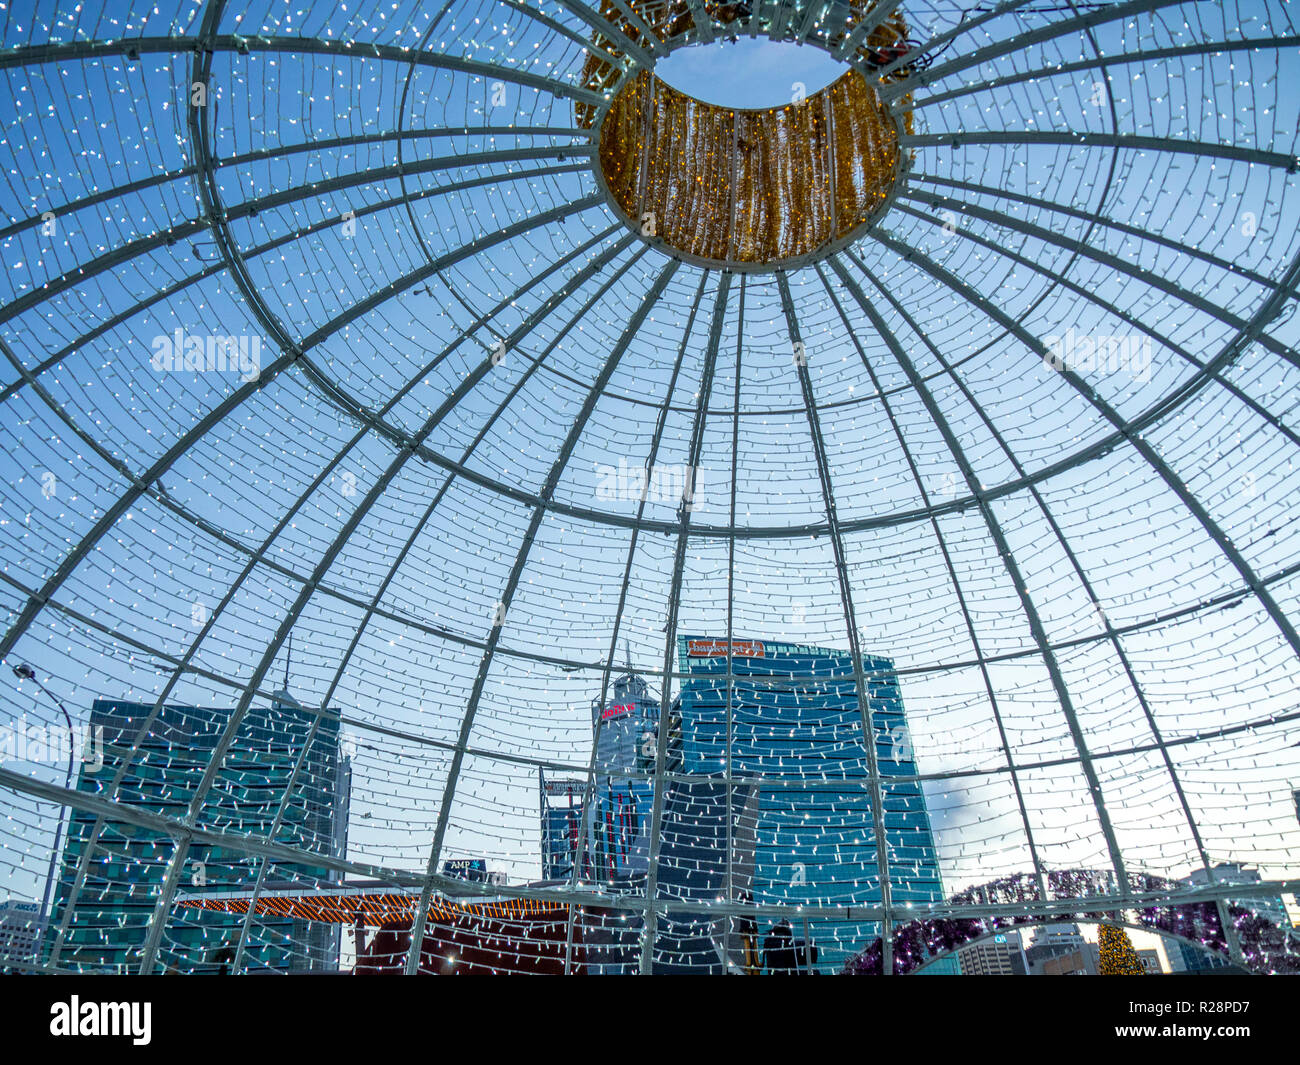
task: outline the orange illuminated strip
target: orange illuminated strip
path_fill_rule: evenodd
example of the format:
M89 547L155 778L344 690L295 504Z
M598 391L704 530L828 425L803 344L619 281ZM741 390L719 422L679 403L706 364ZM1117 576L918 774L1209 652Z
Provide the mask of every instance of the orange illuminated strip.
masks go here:
M259 896L254 914L341 924L364 922L379 925L413 917L418 901L415 896L358 892L346 894L322 892L297 895L269 894ZM453 921L459 916L468 915L500 919L514 919L549 914L561 915L567 913L567 904L526 898L514 898L472 903L458 903L436 897L430 901L429 918L439 921ZM176 902L180 907L243 915L247 913L250 899L246 896L208 896L183 898Z

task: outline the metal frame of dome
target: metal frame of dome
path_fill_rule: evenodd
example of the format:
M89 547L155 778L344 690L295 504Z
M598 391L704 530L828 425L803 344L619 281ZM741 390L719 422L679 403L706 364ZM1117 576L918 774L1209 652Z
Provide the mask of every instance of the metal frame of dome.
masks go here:
M962 127L960 102L1005 91L1014 93L1038 80L1137 65L1141 74L1167 63L1182 73L1184 64L1226 57L1264 62L1300 42L1286 13L1275 6L1258 16L1269 21L1270 33L1261 37L1201 39L1190 18L1194 4L1173 0L1050 6L1024 0L966 13L957 4L904 4L916 24L927 21L945 26L916 46L913 57L960 45L954 56L880 90L888 100L912 92L915 112L933 124L900 139L924 164L904 173L896 196L855 246L764 279L707 270L665 256L639 243L610 210L589 169L594 150L582 133L559 124L554 105L533 125L454 127L446 123L406 130L404 108L396 129L376 134L343 133L314 142L268 145L222 155L214 107L185 107L187 162L134 177L124 162L123 182L105 190L96 186L78 198L29 215L14 216L18 193L6 197L13 221L0 230L0 240L21 251L22 242L50 220L84 218L83 212L116 205L128 213L131 198L157 191L165 219L173 183L193 181L199 208L33 278L26 292L16 291L0 313L2 351L13 373L0 393L6 432L30 439L26 418L45 417L102 465L97 490L116 481L111 505L95 506L77 535L37 522L45 538L29 547L30 533L6 541L6 609L10 611L0 658L42 658L42 650L66 625L81 655L130 653L153 661L170 678L150 693L156 717L176 689L196 683L239 694L225 733L183 813L178 818L69 790L0 766L0 792L86 811L98 819L75 878L78 887L87 879L90 853L110 818L174 838L138 968L155 969L189 852L196 841L259 858L256 894L274 864L302 861L400 886L420 888L412 944L419 942L435 889L452 898L465 886L440 874L461 786L473 778L465 760L497 760L518 766L563 768L585 777L589 789L598 773L593 752L588 763L526 752L536 732L501 733L489 744L472 743L494 668L504 658L529 676L533 670L576 671L595 685L603 702L644 562L637 557L640 537L670 558L662 617L663 659L642 673L658 676L662 714L685 676L672 666L693 547L715 541L726 549L726 639L735 633L737 551L753 542L769 549L767 559L779 570L800 551L803 540L825 537L831 570L824 574L852 655L864 730L871 730L870 710L863 694L862 593L867 590L853 569L864 561L862 541L849 538L927 525L961 620L951 626L974 657L948 658L934 655L899 669L902 677L941 677L958 669L972 669L981 680L974 698L988 713L1005 764L919 773L922 782L1007 777L1033 873L1041 886L1039 901L1024 903L1024 913L1057 914L1044 877L1054 867L1041 852L1058 846L1037 841L1025 778L1063 766L1081 774L1102 846L1099 852L1120 885L1135 871L1130 859L1141 847L1121 844L1121 830L1112 823L1114 779L1102 777L1097 764L1152 756L1181 825L1169 836L1181 849L1177 858L1211 870L1213 846L1202 837L1201 795L1189 796L1174 755L1196 745L1231 736L1264 736L1264 753L1278 760L1294 738L1299 717L1273 706L1261 715L1238 715L1219 727L1207 727L1194 714L1180 728L1179 719L1167 717L1140 678L1144 666L1124 641L1251 602L1280 643L1251 648L1259 674L1294 678L1299 651L1292 563L1260 568L1269 558L1255 542L1240 544L1244 529L1207 498L1207 491L1148 437L1196 409L1196 404L1221 399L1252 426L1264 426L1286 450L1300 445L1284 402L1300 367L1290 318L1300 281L1300 249L1284 227L1294 217L1296 141L1277 145L1278 130L1264 137L1261 114L1251 109L1244 134L1227 142L1124 131L1114 91L1102 81L1109 129ZM458 715L417 736L417 718L398 713L347 718L353 728L449 756L422 873L409 870L409 855L395 852L385 861L352 861L324 856L276 841L217 831L199 822L222 763L254 698L266 697L265 682L294 630L316 639L327 637L328 624L311 618L325 595L332 609L360 617L336 666L327 668L312 737L340 687L372 620L469 654L470 669L456 677L464 697L451 696ZM397 72L499 80L553 100L605 106L613 93L595 93L532 67L566 64L572 78L578 71L571 57L590 47L589 30L617 40L627 60L623 76L649 67L673 42L660 41L639 21L634 5L614 3L626 21L613 27L607 14L577 0L557 0L550 11L515 0L447 2L412 46L400 32L368 26L360 12L347 21L375 38L229 31L233 11L223 0L206 4L201 24L182 33L41 41L12 46L12 24L0 50L0 71L16 77L43 66L115 64L123 70L151 55L187 65L180 93L192 85L214 86L214 65L221 60L291 57L302 63L304 78L309 61L375 66L400 81ZM490 623L485 630L421 619L409 606L385 604L385 595L394 584L440 603L433 571L403 572L446 498L519 508L508 569L483 570L483 582L496 581L497 604L506 619L526 582L533 549L551 518L583 524L608 540L612 556L629 540L603 657L555 652L543 637L559 635L559 619L524 608L536 632L516 634L518 647L501 646L508 624ZM275 356L256 378L211 397L187 428L158 419L153 452L91 425L99 425L95 399L47 382L61 366L98 342L112 343L115 330L211 279L232 288ZM1134 486L1149 476L1216 551L1234 579L1198 593L1193 602L1165 604L1161 612L1116 622L1102 607L1101 582L1076 546L1083 537L1048 503L1055 482L1074 483L1076 474L1121 452L1136 457L1140 474L1128 474ZM587 435L597 408L611 394L624 357L658 352L660 368L670 372L662 403L641 400L655 415L647 466L670 448L672 432L688 442L675 448L690 469L700 468L707 449L711 422L730 425L729 505L724 519L697 522L687 505L673 516L651 517L643 494L634 511L585 503L561 489L574 453L596 442ZM1067 452L1041 463L1017 454L1024 430L981 392L978 373L993 370L978 360L983 351L996 358L1005 342L1019 354L1045 361L1051 353L1032 321L1038 307L1066 293L1075 312L1080 308L1121 323L1192 367L1151 388L1109 389L1069 367L1059 368L1049 389L1058 403L1094 420ZM339 438L350 437L333 452L319 452L325 464L294 486L292 501L256 542L216 521L201 498L181 500L161 480L191 458L218 428L247 415L245 404L291 376L303 384L301 403L329 416ZM844 350L860 357L864 377L856 379L874 390L878 421L894 442L885 445L915 483L912 505L878 511L860 506L865 480L846 484L836 455L845 453L840 406L861 401L828 401L826 376L815 378L807 360L794 360L795 382L771 387L771 407L743 404L743 393L762 391L772 378L744 380L744 315L767 312L766 321L784 325L787 341L797 346L841 323ZM159 617L159 630L140 639L126 628L147 626L146 607L124 608L101 589L104 600L84 609L75 604L95 589L85 583L90 561L107 539L157 558L168 545L164 535L125 529L133 508L148 506L152 515L228 552L233 574L219 603L181 654L171 648ZM1271 242L1278 254L1244 266L1210 245L1223 242L1222 221L1188 218L1181 234L1148 229L1137 216L1115 220L1100 213L1119 175L1121 153L1136 153L1155 168L1147 182L1169 180L1169 159L1212 160L1243 183L1259 170L1279 182L1277 216L1283 227ZM425 261L379 285L358 277L341 309L331 316L293 319L255 262L293 251L337 225L389 211L405 212ZM397 389L378 402L384 362L371 374L345 375L331 351L370 315L421 287L441 285L472 319L437 337L442 343L427 364L389 351L407 374ZM741 419L804 418L812 460L814 520L777 520L785 512L776 506L763 524L738 525ZM988 177L988 155L977 179L927 165L939 151L1059 148L1052 167L1068 166L1072 151L1106 150L1098 201L1059 200L997 185ZM558 424L543 453L545 462L516 478L475 463L475 450L499 418L536 409L536 397L519 398L544 368L554 387L572 387L583 399L563 432ZM430 473L429 502L409 535L374 555L373 595L356 595L328 578L341 558L358 567L357 535L373 535L372 519L416 458ZM1097 753L1089 734L1100 724L1080 711L1091 692L1077 682L1061 658L1079 648L1105 650L1122 676L1144 734ZM359 446L384 444L387 464L342 523L334 523L328 535L305 542L307 567L282 560L294 523L315 506L319 491ZM255 665L222 673L200 653L231 603L238 604L249 581L284 579L284 613L255 641ZM660 721L649 878L644 896L614 899L583 884L576 864L567 888L502 888L502 895L613 906L645 917L641 971L650 971L656 923L665 905L654 901L665 781L675 777L666 765L666 719ZM1053 535L1054 566L1084 593L1100 623L1093 633L1064 633L1056 616L1045 618L1043 602L1031 589L1041 575L1028 566L1012 503L1032 504L1035 520ZM1020 759L1004 703L1019 696L1002 690L993 673L1011 661L1042 663L1045 689L1066 727L1044 757ZM830 17L848 5L796 0L759 3L754 32L763 24L774 40L815 40L841 59L893 10L880 5L852 29ZM471 237L435 252L414 205L529 185L537 212L470 227ZM1026 626L1017 646L992 652L960 558L972 543L991 544ZM373 145L397 145L395 162L274 189L230 204L219 174L248 178L254 187L267 178L274 186L272 166L292 166L295 156L334 149L344 154ZM469 31L426 50L441 21L512 12L536 35L542 57L527 69L481 58L483 47ZM262 243L251 243L254 219L307 202L398 181L402 193L277 232L271 225ZM545 343L457 459L445 449L478 418L476 388L492 374L500 361L482 352L521 353L525 339ZM784 916L864 916L889 928L904 919L890 897L890 867L883 848L876 848L881 901L880 906L757 907L757 913ZM22 333L65 313L76 293L98 295L103 310L80 335L67 335L52 353L44 338L35 338L22 358ZM982 322L981 345L960 351L951 334L938 335L917 302L926 296L952 301ZM456 274L493 250L507 250L537 267L519 285L477 290L474 283L487 275ZM928 456L917 442L916 411L922 411L961 486L940 503L924 477ZM1234 957L1239 957L1225 900L1276 892L1296 892L1300 882L1287 876L1258 886L1209 885L1196 898L1216 902ZM156 285L148 271L183 261L185 241L212 241L220 256L197 272ZM1094 33L1130 19L1139 42L1145 33L1170 37L1154 47L1103 53ZM486 140L483 149L406 162L406 144L440 137ZM1050 45L1076 45L1092 55L1038 66L999 69L997 61ZM1022 272L1037 284L1017 311L987 290L993 278L981 264L995 261L1005 273L998 288ZM962 252L927 250L924 233L939 226L924 208L951 212L969 224L954 227ZM589 213L598 220L563 246L546 252L540 232ZM875 744L865 744L875 837L885 835ZM1203 271L1197 284L1130 253L1123 242L1137 242L1142 254L1171 256L1184 271L1190 264ZM576 332L599 336L570 360L570 368L542 365ZM1121 302L1109 292L1098 292L1099 278L1142 286L1146 306ZM692 42L708 43L721 29L708 18L703 0L689 0L686 9L700 28ZM731 406L714 407L725 355L735 341ZM655 332L656 312L676 300L685 310L669 336ZM121 784L153 719L142 727L109 788L111 795ZM706 906L676 902L676 909L705 909L718 915L756 911L729 900ZM1146 900L1126 892L1083 900L1131 909ZM1176 8L1190 19L1180 30L1156 22L1156 12ZM274 823L278 830L306 759L299 758ZM1295 476L1269 471L1286 502L1295 502ZM1295 853L1295 827L1289 844L1261 852L1274 867ZM1295 543L1283 521L1258 534L1276 545ZM1213 346L1192 350L1188 329L1218 330ZM414 190L407 183L417 177L450 172L457 180ZM66 908L48 966L57 969L72 907ZM993 911L935 904L925 912L966 917ZM975 520L969 538L945 536L941 523ZM145 295L133 296L118 272L138 269ZM489 805L482 824L517 816L502 799L497 810ZM66 663L43 668L66 683L72 683L71 652ZM708 323L701 360L690 361L697 329ZM1164 561L1199 565L1200 554L1191 548ZM4 845L14 855L40 833L33 823L30 835ZM573 199L558 199L565 177L578 176ZM442 386L423 388L444 366L456 369ZM698 373L699 387L688 402L676 393ZM891 972L891 937L883 938L883 971ZM581 730L555 744L580 751ZM251 921L243 922L237 967L250 937ZM539 164L534 170L501 172L491 169L514 164ZM904 68L907 56L872 74L887 75ZM981 79L971 84L951 80L973 69ZM413 944L406 971L415 972L420 952ZM898 284L887 280L888 270L910 271ZM12 139L8 151L14 164L24 147ZM66 455L67 443L50 444L49 454ZM88 664L108 678L117 666ZM367 691L364 676L352 682L355 695ZM624 303L600 316L602 300ZM888 370L872 357L877 350L889 356ZM1252 352L1254 379L1241 370ZM1212 646L1215 634L1202 635L1199 649ZM377 677L384 668L377 656L369 664ZM321 650L321 663L333 662L334 650ZM627 25L640 31L645 44L631 38ZM882 227L907 224L907 234ZM987 483L991 467L1004 477ZM173 403L195 398L177 391ZM1232 281L1244 286L1218 295ZM1136 770L1126 783L1147 779ZM479 296L491 303L490 309L475 304Z

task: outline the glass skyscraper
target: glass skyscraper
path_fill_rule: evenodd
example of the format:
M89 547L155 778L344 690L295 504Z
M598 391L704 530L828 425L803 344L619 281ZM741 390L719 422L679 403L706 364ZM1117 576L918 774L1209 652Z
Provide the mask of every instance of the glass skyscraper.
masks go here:
M757 640L732 640L733 681L728 688L726 639L686 636L678 644L682 688L667 717L669 732L656 898L695 903L730 897L735 901L797 906L872 906L881 900L867 751L852 659L847 652ZM592 703L596 753L595 799L588 829L583 875L634 895L645 888L660 703L631 671L616 680L611 700ZM895 906L941 901L944 897L926 801L916 773L897 676L890 659L865 655L862 666L875 736L884 808L886 854ZM774 929L739 920L669 909L659 918L651 966L654 972L755 971L764 940ZM819 919L793 922L789 940L799 947L797 967L834 971L880 932L875 922ZM593 963L604 971L635 971L640 917L620 913L617 935L602 927L587 930ZM581 807L552 804L544 794L543 861L548 873L571 869Z
M679 667L685 677L680 698L682 773L720 777L728 768L728 736L730 732L730 772L737 785L752 777L756 814L750 843L732 839L732 893L748 892L757 903L816 906L872 905L881 901L867 754L852 657L845 651L751 639L731 641L732 683L727 684L727 640L683 635L678 642ZM871 713L884 808L886 855L895 906L940 901L944 898L929 816L916 771L897 675L892 660L866 654L860 663ZM834 971L880 932L874 922L793 921L793 937L815 947L818 970Z
M592 708L596 771L592 812L589 819L586 876L597 881L613 881L645 874L648 866L650 825L653 805L653 785L646 776L654 767L661 703L651 695L643 678L629 671L613 681L611 698L603 704L594 700Z
M338 711L324 714L295 780L294 769L315 715L281 692L270 707L250 707L200 810L198 826L228 833L267 837L282 803L285 809L275 840L328 856L345 855L351 764L341 756ZM75 878L96 824L94 815L74 810L61 862L43 955L49 961L60 927L67 921L57 963L62 968L86 971L135 971L173 849L172 839L126 821L105 821L79 890ZM165 704L117 791L118 802L179 819L185 815L232 710ZM244 970L330 970L338 967L339 927L258 916L252 923L243 961ZM160 944L157 967L166 971L215 971L232 961L244 918L174 906ZM154 704L97 699L89 723L103 732L103 768L82 763L77 790L102 796ZM251 890L257 878L260 859L197 841L190 848L180 882L182 892L203 894ZM268 868L264 888L328 886L336 879L324 868L277 864Z

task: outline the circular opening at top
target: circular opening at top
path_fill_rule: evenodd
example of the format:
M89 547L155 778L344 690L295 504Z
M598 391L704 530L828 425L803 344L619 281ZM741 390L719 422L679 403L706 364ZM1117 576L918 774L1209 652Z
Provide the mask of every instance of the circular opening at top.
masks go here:
M675 89L648 69L629 79L611 103L598 129L598 172L613 205L643 238L668 247L700 264L747 270L779 269L820 257L853 239L884 205L899 173L901 158L896 121L871 84L857 71L848 71L819 92L768 108L733 108L704 102Z
M751 109L777 107L818 92L836 80L848 68L820 48L741 37L734 41L717 41L709 45L678 48L655 66L655 74L671 87L701 102L731 108Z
M710 43L674 49L653 67L625 63L617 42L597 34L582 68L582 86L608 100L605 106L577 100L574 112L577 126L592 130L598 150L594 170L614 209L639 236L701 265L751 271L775 270L813 261L852 241L884 209L905 163L899 135L912 124L906 96L897 112L882 99L873 63L841 64L822 49L750 38L734 15L721 19L732 27ZM853 55L868 60L882 49L906 48L907 26L900 13L874 21ZM677 6L641 0L633 4L662 42L680 41L690 28ZM701 5L694 5L689 18L699 17Z

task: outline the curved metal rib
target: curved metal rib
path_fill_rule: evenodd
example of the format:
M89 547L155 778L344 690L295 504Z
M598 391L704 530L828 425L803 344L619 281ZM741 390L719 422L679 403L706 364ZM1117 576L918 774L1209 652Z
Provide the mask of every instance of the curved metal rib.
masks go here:
M1235 546L1186 486L1147 442L1073 371L1066 367L1058 371L1064 380L1126 438L1186 506L1255 594L1296 654L1300 657L1300 635ZM965 299L1014 335L1037 357L1044 359L1049 355L1047 348L1016 321L971 287L914 247L878 233L876 238L949 286ZM1281 286L1263 302L1250 321L1244 323L1238 336L1215 361L1226 358L1245 343L1259 340L1258 333L1275 315L1295 279L1300 279L1300 258L1298 254Z
M642 975L652 973L654 944L657 935L659 866L663 816L667 788L665 779L671 714L671 666L676 640L676 628L684 573L690 503L684 497L678 509L679 524L665 624L665 646L661 676L660 710L657 731L654 788L649 844L644 919L641 938L639 970ZM722 326L725 316L732 275L723 271L719 278L688 454L688 468L698 470L703 443L703 433L708 402L712 392Z
M708 272L702 272L699 286L695 296L652 437L646 467L648 472L654 468L668 419L670 407L708 279ZM604 718L602 713L595 722L591 754L588 764L577 848L570 878L570 888L576 890L586 854L597 768L597 757ZM609 680L616 653L641 529L633 527L630 540L608 652L602 674L599 706L603 709L607 701ZM572 972L573 960L574 913L571 908L566 921L565 974ZM647 490L643 492L637 508L638 520L642 517L647 503L649 482L647 477Z
M418 972L420 954L431 898L433 881L446 832L460 768L491 663L525 564L547 508L540 505L535 508L499 603L499 623L492 626L458 735L457 748L450 765L426 870L425 881L413 926L405 971L410 976ZM663 269L644 297L589 391L587 398L553 465L540 495L542 502L548 502L557 487L559 479L599 398L627 348L663 292L679 265L671 260Z
M281 799L267 839L273 842L319 724L380 601L412 548L425 529L456 477L449 473L437 491L378 586L341 659L312 723L311 729ZM512 295L502 300L463 335L467 338L545 278L567 266L609 235L609 230L532 277ZM460 458L462 463L468 460L493 426L554 348L552 343L541 356L533 360L475 435ZM626 236L590 263L564 286L571 292L577 290L627 248L634 238ZM239 973L256 901L264 883L267 863L264 858L259 868L232 969ZM512 334L506 346L513 349L545 316L534 315ZM618 277L636 261L635 257L613 276ZM419 380L423 375L418 373L412 380Z
M999 703L989 671L989 662L983 652L966 596L959 580L949 547L941 532L930 494L925 485L916 460L907 442L893 406L883 392L877 375L833 287L819 265L817 271L878 394L895 438L906 461L913 481L924 504L930 510L928 521L942 555L950 584L957 598L966 631L976 655L978 666L997 730L1025 835L1034 874L1041 898L1048 898L1045 869L1039 855L1028 813L1022 786ZM886 298L898 313L902 313L902 307L890 293L884 292Z
M209 53L279 53L320 55L384 60L461 73L518 84L541 90L558 97L596 105L603 101L603 97L586 89L514 68L437 53L421 52L394 45L293 36L249 36L217 34L209 37L144 37L45 44L0 50L0 68L75 60L121 58L130 54L172 54L203 51Z
M883 789L878 759L878 738L864 671L857 621L842 534L838 519L829 464L804 347L786 275L776 275L791 344L798 354L794 359L806 410L831 541L853 668L867 764L868 783L871 793L872 821L883 916L882 927L882 974L893 975L892 952L893 925L891 881L888 858L889 846L886 830Z
M980 512L1018 597L1032 636L1050 677L1075 747L1116 878L1117 892L1126 891L1128 884L1123 857L1107 811L1098 777L1069 691L1036 607L1000 524L987 502L981 499ZM946 417L918 373L914 364L884 319L872 305L838 257L832 257L831 266L858 303L890 350L934 422L973 496L980 498L979 479ZM871 276L859 261L852 259L865 276Z

